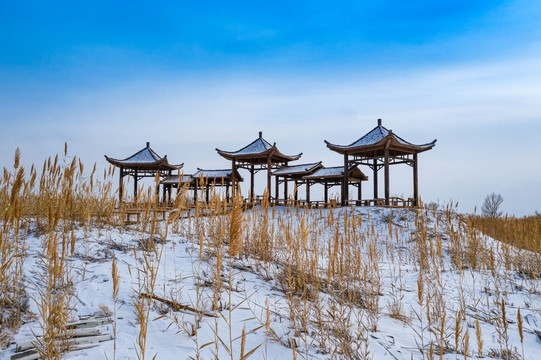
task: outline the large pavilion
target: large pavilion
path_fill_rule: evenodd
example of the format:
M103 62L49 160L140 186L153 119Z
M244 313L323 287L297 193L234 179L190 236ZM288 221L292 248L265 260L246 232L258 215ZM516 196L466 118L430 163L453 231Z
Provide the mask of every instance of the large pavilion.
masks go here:
M390 205L389 170L389 165L402 164L410 165L413 169L413 196L411 205L418 206L418 153L424 152L433 148L437 140L425 144L417 145L409 142L396 135L393 131L383 127L381 119L378 119L378 125L372 130L356 141L348 145L337 145L324 140L328 148L343 155L344 157L344 169L349 168L352 164L369 166L373 171L374 200L378 200L378 184L377 171L384 167L385 183L385 197L384 201L385 205ZM344 172L342 183L341 201L344 206L349 199L348 182L348 172Z
M136 201L138 194L138 180L147 177L156 177L157 173L161 179L171 175L173 170L180 170L183 166L183 164L177 165L168 164L167 155L160 157L150 146L150 142L147 142L145 147L131 156L124 159L117 159L109 157L105 155L106 160L111 164L120 169L119 184L119 202L122 202L123 198L123 178L126 176L132 176L134 179L134 189L133 196ZM165 196L165 186L164 188L164 198Z
M227 159L232 161L232 170L235 171L240 168L247 169L250 173L250 191L249 198L250 202L254 202L254 174L259 171L267 169L267 194L269 199L271 199L271 170L287 164L291 161L297 160L301 157L302 153L290 156L282 153L278 150L275 143L272 145L262 137L262 132L259 132L259 137L251 143L239 150L230 152L217 149L218 154ZM232 178L232 188L234 193L236 188L235 183L235 178Z

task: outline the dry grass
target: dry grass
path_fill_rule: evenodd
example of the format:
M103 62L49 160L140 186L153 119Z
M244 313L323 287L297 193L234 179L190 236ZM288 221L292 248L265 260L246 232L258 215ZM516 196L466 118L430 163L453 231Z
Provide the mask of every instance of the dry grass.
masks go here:
M183 334L193 340L195 360L207 357L241 359L258 354L266 359L268 342L274 342L290 347L293 358L307 359L317 352L331 358L370 359L373 355L372 345L379 332L382 318L390 318L402 324L417 343L414 357L430 359L452 352L465 358L495 353L507 358L518 357L510 333L519 332L521 345L528 334L523 331L522 314L510 306L509 296L519 284L534 299L539 293L537 278L541 275L541 220L537 218L511 218L493 219L458 215L454 206L432 206L428 209L406 210L373 209L368 213L351 208L328 210L293 207L275 208L265 200L260 207L246 209L239 194L229 204L211 187L209 202L200 199L191 207L188 188L181 189L167 220L162 221L157 210L161 207L153 187L140 192L136 202L141 211L138 223L128 226L143 246L132 250L138 267L131 270L135 283L132 303L139 328L139 335L135 342L138 358L145 359L153 299L139 295L154 293L160 286L158 279L168 235L174 232L190 243L196 295L190 299L191 307L202 312L184 316L173 311L163 311ZM20 165L20 152L16 152L13 170L5 169L0 184L1 227L0 238L0 321L4 340L19 326L26 313L26 282L22 273L26 248L25 236L30 232L41 239L43 250L41 279L32 285L39 289L39 297L34 299L39 308L43 333L37 345L43 357L53 359L62 357L67 345L53 339L65 339L73 286L70 260L78 241L74 234L75 227L102 229L108 227L128 228L121 211L129 205L118 206L112 184L113 169L97 177L95 165L90 176L84 176L84 165L65 150L64 156L46 160L40 175L33 167L27 175ZM254 304L247 293L241 300L235 290L240 267L271 283L284 295L272 302ZM234 314L248 306L259 306L263 311L259 326L235 328ZM113 257L113 314L116 318L119 274ZM260 328L266 335L266 344L247 348L250 339ZM202 326L209 326L215 335L213 341L202 343L199 333ZM287 321L289 330L280 332L270 320L271 314ZM498 348L489 348L481 334L496 333ZM181 299L181 288L169 289L164 280L163 291L170 290L171 299ZM522 313L540 312L531 300L520 309ZM204 320L203 313L213 311L217 317L211 321ZM510 318L517 318L517 326L509 327ZM470 341L471 328L475 328L475 341ZM495 242L485 237L484 233L502 242Z

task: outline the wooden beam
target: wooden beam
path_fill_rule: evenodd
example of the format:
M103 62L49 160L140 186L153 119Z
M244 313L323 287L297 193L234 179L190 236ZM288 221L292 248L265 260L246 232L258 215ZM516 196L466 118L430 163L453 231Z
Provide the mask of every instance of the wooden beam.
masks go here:
M418 163L417 154L413 154L413 177L414 195L413 193L414 201L414 206L418 206Z

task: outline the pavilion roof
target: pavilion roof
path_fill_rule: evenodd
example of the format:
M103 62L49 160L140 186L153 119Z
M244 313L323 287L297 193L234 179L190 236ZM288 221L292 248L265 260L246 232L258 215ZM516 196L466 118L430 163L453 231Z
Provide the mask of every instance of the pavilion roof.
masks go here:
M122 159L117 159L109 157L105 155L106 160L114 166L137 170L173 170L182 168L183 164L175 165L168 164L167 155L161 157L150 147L150 143L148 141L145 147L129 157Z
M272 172L272 175L278 176L289 177L300 177L309 174L315 170L322 167L322 161L314 163L302 164L290 166L283 166Z
M396 135L393 131L386 128L381 124L381 119L378 119L378 126L354 142L348 145L341 145L333 144L325 140L327 147L334 151L341 153L355 154L364 153L368 153L384 149L385 145L389 142L389 149L397 154L414 154L429 150L434 147L437 140L433 140L432 142L418 145L411 143Z
M344 166L338 166L336 167L322 167L316 170L312 173L301 178L304 180L329 181L343 180L344 174ZM355 165L350 165L348 172L348 178L352 181L365 181L369 178Z
M170 175L160 181L160 184L171 185L177 185L180 183L181 185L191 180L191 175L187 174L180 174L178 175Z
M198 179L204 179L202 178L208 179L209 182L215 182L217 183L221 181L228 182L232 180L233 169L206 170L198 168L198 170L192 177L192 182ZM236 169L235 169L234 173L236 181L241 182L244 180L240 175Z
M260 132L258 138L246 146L236 151L226 151L216 148L216 150L220 155L229 160L241 160L257 163L266 163L270 155L272 163L283 162L287 162L297 160L301 157L302 153L295 155L286 155L280 152L276 146L276 142L272 145L262 137L262 132Z

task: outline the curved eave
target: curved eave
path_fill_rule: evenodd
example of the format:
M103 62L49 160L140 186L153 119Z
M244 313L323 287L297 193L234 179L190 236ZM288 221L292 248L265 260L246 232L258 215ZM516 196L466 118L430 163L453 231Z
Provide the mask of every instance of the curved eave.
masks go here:
M283 154L276 149L276 153L271 157L276 158L280 158L279 162L280 161L284 162L285 161L289 162L290 161L294 161L300 159L302 155L302 153L300 153L296 155L291 155L293 156Z
M376 143L364 145L356 146L346 146L329 143L327 140L323 140L329 149L342 154L348 153L351 154L374 151L375 150L382 149L385 147L385 143L390 139L391 141L389 148L393 150L401 151L409 153L418 153L426 151L432 149L435 145L438 139L436 139L429 143L419 145L413 144L405 144L400 142L392 135L388 135Z

